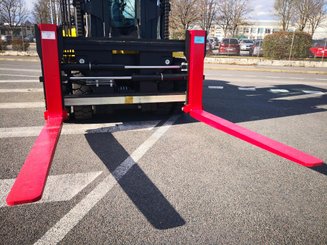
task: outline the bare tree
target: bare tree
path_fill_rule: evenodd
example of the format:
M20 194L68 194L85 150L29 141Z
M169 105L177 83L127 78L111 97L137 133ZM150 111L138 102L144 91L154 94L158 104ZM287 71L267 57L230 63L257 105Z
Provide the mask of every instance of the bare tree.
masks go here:
M252 11L249 6L250 6L249 1L247 0L233 0L233 7L234 5L233 12L232 25L231 32L232 36L236 36L238 29L239 26L242 25L246 24L246 18L248 14Z
M299 31L304 31L305 28L311 15L311 5L310 7L311 0L296 0L295 3L295 19Z
M36 23L51 23L51 19L49 7L49 1L39 0L35 2L34 5L32 12L34 19Z
M231 28L232 22L232 14L231 16L232 8L232 4L230 0L220 0L217 6L217 21L218 25L222 28L224 33L224 37L228 36L228 32Z
M318 27L326 18L326 2L323 0L313 0L313 7L312 5L313 10L311 15L309 16L308 23L310 29L310 33L312 37Z
M28 12L25 6L25 2L22 0L1 0L0 3L0 21L7 24L9 30L11 31L16 27L20 25L26 21L28 16Z
M172 34L173 38L177 38L181 39L184 38L185 31L192 25L196 23L199 19L199 12L197 6L197 0L172 0L171 2L170 23L169 22L170 28L170 33Z
M202 0L198 1L199 21L199 23L200 27L204 30L209 31L216 17L217 5L217 0Z
M284 31L287 31L291 22L294 17L294 4L296 0L275 0L274 6L275 14L278 18L279 17L282 27L283 32Z
M60 10L59 6L60 6L59 0L37 0L34 4L33 10L32 12L34 19L36 23L52 23L59 24L60 22Z
M222 0L218 2L217 7L217 21L219 26L223 29L224 35L225 37L229 35L234 36L237 34L238 27L243 24L244 24L247 16L251 11L248 0Z

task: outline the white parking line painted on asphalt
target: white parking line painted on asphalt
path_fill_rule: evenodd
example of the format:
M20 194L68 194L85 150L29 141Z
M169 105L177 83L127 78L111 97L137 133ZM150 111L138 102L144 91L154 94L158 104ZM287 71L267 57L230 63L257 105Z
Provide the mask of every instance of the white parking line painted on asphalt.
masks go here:
M256 78L260 76L257 75L242 75L242 77Z
M307 90L301 90L304 92L302 93L311 94L324 95L325 93L321 91L317 91Z
M327 78L317 78L314 80L323 81L327 81Z
M29 80L16 80L12 79L14 80L0 80L0 83L39 83L39 81L37 80L31 80L33 79Z
M56 244L60 242L89 212L117 183L146 153L169 129L176 121L178 118L178 116L172 116L164 125L160 127L143 143L125 160L116 168L112 174L110 174L100 183L74 207L52 227L34 244Z
M254 87L238 87L238 90L243 91L256 91L256 88Z
M11 77L23 77L30 78L34 78L38 79L40 77L38 76L29 75L15 74L5 74L1 73L0 75L2 76Z
M307 78L299 77L287 77L287 79L300 80L304 80Z
M25 89L0 89L0 93L28 93L43 92L43 89L41 88L27 88Z
M107 133L111 133L121 131L149 131L153 129L159 122L157 119L152 121L127 122L125 123L121 122L98 124L64 124L60 135L69 135L88 134ZM38 136L42 129L42 126L35 126L33 127L22 127L4 128L0 128L0 138L5 138L26 137L33 137Z
M26 72L40 72L40 69L28 69L12 68L0 68L0 72L1 70L4 71L11 71Z
M224 88L223 86L208 86L209 89L219 89L217 90L221 89L225 89Z
M17 109L34 108L45 108L45 102L22 102L20 103L0 103L0 109Z
M64 201L69 201L81 191L98 177L103 171L99 171L97 172L81 173L71 174L57 175L49 176L45 187L42 199L35 203L44 203ZM0 181L0 207L8 206L7 205L5 200L15 180L16 179L5 179Z
M267 78L276 79L280 79L284 77L276 76L265 76L262 78Z
M303 94L299 95L296 95L284 97L270 99L273 100L277 100L275 101L279 100L280 101L285 100L289 101L300 100L314 98L318 98L322 96L324 94Z
M289 90L283 89L269 89L269 92L274 93L289 93Z

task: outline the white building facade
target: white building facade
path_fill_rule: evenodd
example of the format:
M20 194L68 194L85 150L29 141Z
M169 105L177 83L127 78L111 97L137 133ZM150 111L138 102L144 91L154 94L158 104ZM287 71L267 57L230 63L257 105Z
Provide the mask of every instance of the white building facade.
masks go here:
M282 30L282 27L279 21L275 20L249 20L246 25L239 26L237 32L237 37L249 39L264 39L265 36ZM319 26L314 34L313 39L320 39L327 38L327 20ZM216 37L220 40L224 37L224 33L222 28L218 25L213 25L209 33L209 37ZM296 26L290 26L288 31L292 31L296 30ZM226 36L229 37L231 36Z

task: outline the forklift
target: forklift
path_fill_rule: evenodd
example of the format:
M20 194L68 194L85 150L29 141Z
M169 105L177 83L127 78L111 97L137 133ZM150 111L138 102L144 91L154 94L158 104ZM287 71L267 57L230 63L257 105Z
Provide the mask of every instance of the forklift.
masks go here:
M202 106L206 33L202 30L187 30L185 41L168 40L169 0L61 0L62 25L40 24L36 27L38 53L41 59L46 110L44 114L45 124L26 159L6 200L9 206L34 202L41 199L63 123L70 115L78 119L90 118L102 105L117 109L132 107L147 110L158 110L161 105L170 105L176 103L184 103L182 110L193 118L210 126L303 166L312 168L323 164L323 160L259 134L205 111ZM186 59L175 57L174 52L184 52Z
M61 17L62 23L58 31L59 59L63 97L66 109L70 116L78 120L92 118L92 115L98 112L119 110L127 108L135 108L144 111L167 112L176 104L182 105L186 101L187 67L186 60L177 55L185 51L185 41L169 40L169 18L170 4L168 0L61 0ZM36 30L38 53L42 57L40 30L37 26Z

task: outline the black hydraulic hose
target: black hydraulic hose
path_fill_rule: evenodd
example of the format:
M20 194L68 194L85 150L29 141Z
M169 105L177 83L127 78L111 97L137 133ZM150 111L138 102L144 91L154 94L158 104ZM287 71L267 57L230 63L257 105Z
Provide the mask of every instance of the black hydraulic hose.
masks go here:
M60 66L62 70L122 70L126 67L124 65L108 64L70 64L64 64Z

